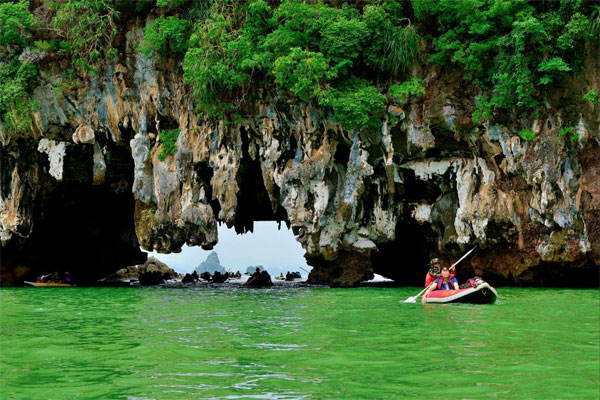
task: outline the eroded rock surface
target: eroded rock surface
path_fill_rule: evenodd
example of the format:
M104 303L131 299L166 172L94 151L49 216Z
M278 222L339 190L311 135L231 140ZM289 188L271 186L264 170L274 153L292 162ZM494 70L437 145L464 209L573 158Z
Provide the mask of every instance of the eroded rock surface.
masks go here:
M221 221L241 232L252 230L253 220L281 220L291 226L313 269L309 281L347 287L371 278L374 271L408 284L421 284L427 259L437 255L451 262L475 244L482 250L462 267L464 271L494 276L504 283L537 283L560 284L576 266L597 276L600 265L600 106L581 101L579 87L600 87L598 60L588 60L580 78L561 96L548 100L545 116L520 122L536 132L536 141L529 142L517 136L512 123L475 125L471 118L472 90L453 74L442 71L423 71L428 95L414 103L388 106L388 115L379 128L360 132L345 132L326 111L309 104L274 97L265 92L257 93L237 122L198 118L178 66L159 65L138 55L128 55L109 65L85 87L56 98L51 90L58 72L48 66L34 95L41 106L34 119L32 140L3 140L0 213L1 239L11 255L3 261L3 282L10 282L41 269L37 261L18 258L35 243L52 233L53 225L64 238L63 250L82 244L72 238L82 233L64 231L60 218L45 220L46 198L77 202L87 199L89 216L100 207L109 207L130 218L118 218L127 234L83 236L88 243L111 248L115 257L104 260L116 269L140 258L137 242L146 250L177 251L185 244L211 249L217 242L217 223ZM176 153L160 161L160 130L180 129ZM76 188L80 186L111 199L105 204L78 196ZM575 125L578 139L571 141L558 134L560 126ZM127 49L142 37L142 28L133 26L126 36ZM78 224L105 226L110 222L87 218L82 211ZM60 193L67 184L69 196Z

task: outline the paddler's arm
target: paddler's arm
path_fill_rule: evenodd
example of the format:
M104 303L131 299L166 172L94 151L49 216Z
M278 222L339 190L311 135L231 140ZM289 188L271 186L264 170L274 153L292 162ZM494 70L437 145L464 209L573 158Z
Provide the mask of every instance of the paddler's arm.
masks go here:
M453 286L455 290L459 290L459 286L457 282L456 278L453 277L451 281L452 281Z
M434 280L422 297L421 299L422 303L422 304L426 304L426 297L437 285L437 284Z

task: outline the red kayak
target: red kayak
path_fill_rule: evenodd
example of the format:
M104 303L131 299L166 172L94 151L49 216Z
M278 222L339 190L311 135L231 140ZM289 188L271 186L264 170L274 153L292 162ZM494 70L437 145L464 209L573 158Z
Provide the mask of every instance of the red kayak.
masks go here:
M495 302L498 296L496 290L486 282L483 282L476 287L472 287L458 290L437 290L433 291L426 296L426 303L430 304L433 303L461 303L484 304L490 304Z

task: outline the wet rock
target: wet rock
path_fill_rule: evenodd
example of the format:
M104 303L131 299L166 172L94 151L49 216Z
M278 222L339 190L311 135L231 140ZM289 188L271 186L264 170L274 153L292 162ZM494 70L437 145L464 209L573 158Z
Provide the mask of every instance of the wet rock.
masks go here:
M224 283L228 278L228 274L226 273L223 274L216 270L212 276L212 277L211 281L214 283Z
M199 277L196 271L193 271L191 274L187 273L184 276L182 280L182 283L193 283L198 281L199 279Z
M250 287L267 287L274 286L270 276L267 271L262 271L260 272L255 272L248 280L244 285Z
M145 285L157 285L169 279L174 279L179 277L179 274L174 270L170 268L164 263L154 257L150 257L144 264L123 268L108 276L102 279L103 282L127 282L139 280L140 284Z

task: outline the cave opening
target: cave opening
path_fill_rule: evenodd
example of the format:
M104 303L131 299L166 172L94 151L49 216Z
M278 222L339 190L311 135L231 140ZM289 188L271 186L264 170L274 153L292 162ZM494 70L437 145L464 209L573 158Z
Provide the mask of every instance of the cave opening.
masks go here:
M287 220L287 215L285 210L278 202L273 204L265 186L262 169L258 157L253 158L250 154L250 140L249 135L252 133L245 129L241 129L242 147L242 157L240 163L237 178L239 189L235 222L234 226L237 233L253 232L254 227L254 223L258 221L276 221L280 223ZM272 189L276 198L279 198L279 193L275 185Z
M138 264L145 261L146 254L140 251L133 220L134 199L131 189L133 178L133 161L128 146L108 142L103 151L106 170L103 184L94 184L94 145L67 145L64 161L62 181L58 181L44 172L40 174L39 190L35 199L33 218L34 226L29 237L21 240L12 240L2 249L2 266L4 271L12 271L10 275L3 275L2 282L8 284L34 280L41 275L56 272L62 274L68 271L79 284L93 284L100 278L125 266ZM47 172L48 161L44 154L41 162Z
M419 222L411 215L417 205L432 205L443 195L444 189L433 181L425 181L418 178L413 171L405 168L402 172L403 184L402 196L403 206L395 227L395 239L389 242L378 244L378 250L371 255L371 260L375 273L394 280L397 285L408 286L418 286L423 285L425 276L429 268L429 260L437 255L432 253L432 245L436 243L437 235L435 227L429 222Z
M274 221L256 221L253 227L253 231L240 234L236 232L234 228L229 228L224 224L220 224L218 228L219 242L210 250L204 250L198 246L183 246L181 252L165 254L154 252L149 252L148 257L154 257L163 262L180 274L190 273L196 269L213 251L217 253L220 264L225 270L233 272L239 271L243 274L257 266L261 266L267 270L272 277L291 271L298 271L303 276L307 276L311 268L307 264L304 258L304 251L294 235L291 229Z
M392 242L384 243L378 245L378 251L371 253L371 262L374 268L374 273L381 275L386 278L394 280L396 285L407 286L418 286L423 285L424 279L429 267L428 266L430 257L428 243L430 239L423 227L407 218L405 221L400 220L396 226L396 237Z

